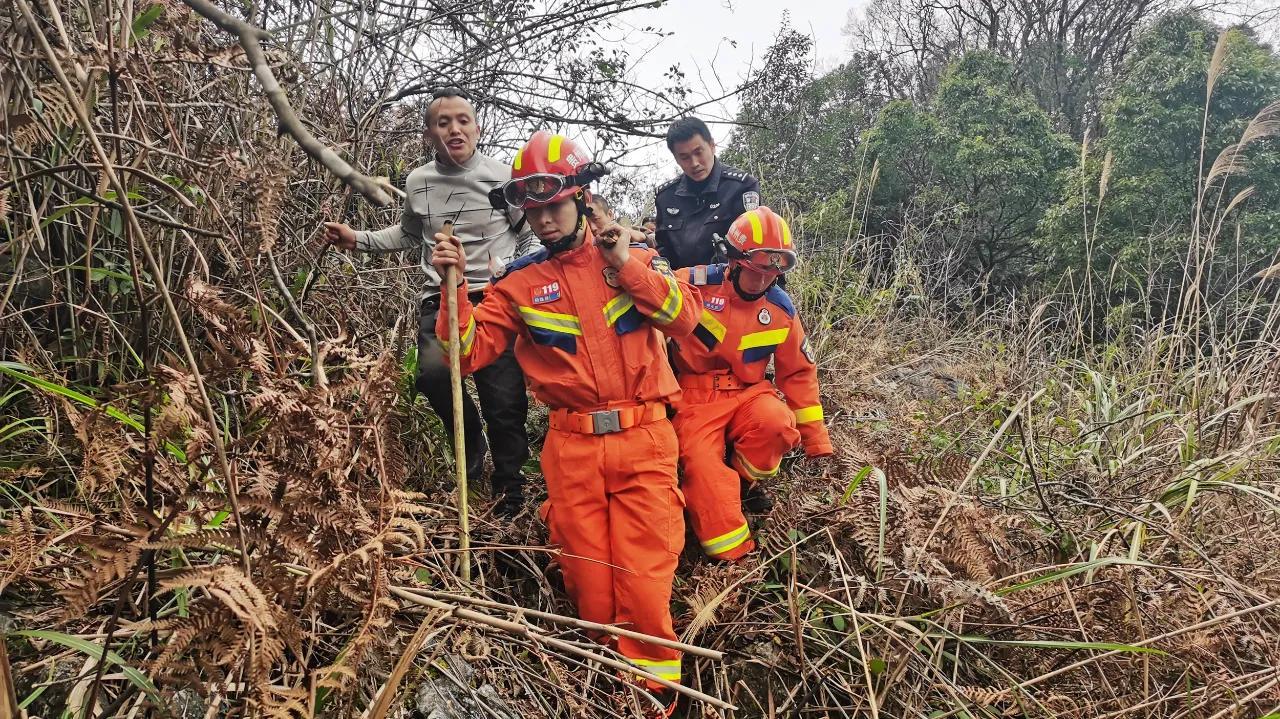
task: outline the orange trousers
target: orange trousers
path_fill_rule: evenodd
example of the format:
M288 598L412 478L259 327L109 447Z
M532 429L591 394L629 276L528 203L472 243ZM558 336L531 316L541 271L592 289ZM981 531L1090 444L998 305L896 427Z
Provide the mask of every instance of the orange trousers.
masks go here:
M760 382L743 390L685 389L673 423L679 440L683 478L681 483L687 502L690 521L705 553L711 557L733 561L755 549L742 508L739 476L752 483L774 476L785 453L799 444L800 438L793 411L778 397L771 382ZM728 442L734 445L729 467L724 463Z
M542 512L553 544L562 546L561 564L565 585L583 620L609 624L668 639L675 639L670 608L673 578L684 539L684 498L677 484L677 439L670 423L666 418L610 434L592 435L549 429L540 458L550 497ZM669 681L680 681L681 652L621 636L616 649L633 664ZM653 690L662 688L657 683L646 682Z

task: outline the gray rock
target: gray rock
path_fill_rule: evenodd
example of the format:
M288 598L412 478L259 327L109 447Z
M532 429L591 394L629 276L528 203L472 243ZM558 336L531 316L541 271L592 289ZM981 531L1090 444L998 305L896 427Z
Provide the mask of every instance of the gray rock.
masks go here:
M415 693L415 719L520 719L520 715L502 699L492 685L487 683L473 690L475 671L465 660L450 654L443 659L443 666L436 665L437 676L425 678Z

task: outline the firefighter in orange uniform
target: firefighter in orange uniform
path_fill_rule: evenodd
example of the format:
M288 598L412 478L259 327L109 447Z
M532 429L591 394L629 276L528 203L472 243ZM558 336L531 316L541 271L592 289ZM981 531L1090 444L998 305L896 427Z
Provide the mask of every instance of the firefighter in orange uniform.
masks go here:
M739 476L750 484L775 476L784 453L802 443L807 457L827 456L834 452L824 423L814 357L791 299L776 281L798 261L787 223L773 211L764 206L745 212L734 221L721 248L730 262L680 269L677 276L701 289L704 312L693 336L677 339L674 359L683 393L674 421L681 448L683 483L691 523L706 555L733 562L755 548L741 505ZM772 383L764 376L771 356L776 375ZM725 462L727 444L733 444L729 467Z
M586 185L606 172L576 142L541 130L514 156L512 178L490 197L522 210L544 247L508 265L477 306L470 304L465 283L443 297L458 302L462 369L467 374L493 361L512 343L533 395L551 408L550 428L540 457L549 496L544 512L552 542L563 547L561 564L566 587L582 618L674 640L670 603L673 578L684 537L683 496L677 485L677 445L667 408L681 392L667 360L663 337L687 337L697 324L703 307L697 290L678 280L667 262L651 249L632 246L607 230L598 241L589 229ZM629 638L618 638L616 649L636 666L670 681L680 681L680 652ZM432 262L443 277L448 266L463 268L465 260L455 239L439 233ZM645 682L654 695L674 710L674 693L653 682ZM438 337L448 337L446 312L439 313Z

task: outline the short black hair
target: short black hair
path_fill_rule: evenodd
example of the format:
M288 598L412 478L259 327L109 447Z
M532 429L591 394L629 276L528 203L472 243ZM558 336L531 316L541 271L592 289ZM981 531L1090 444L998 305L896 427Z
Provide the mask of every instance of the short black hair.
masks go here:
M467 91L455 86L443 86L433 90L431 94L431 99L427 105L426 118L429 124L431 121L431 109L437 100L448 98L460 98L465 100L472 105L472 114L475 115L475 111L473 98Z
M613 214L613 208L611 204L604 195L598 192L590 192L591 203L597 205L607 213Z
M646 223L652 222L656 223L657 219L656 215L650 215L644 216L641 222L642 225Z
M676 144L690 140L697 136L701 136L709 143L714 144L714 140L706 123L694 116L687 116L678 119L669 126L666 135L666 145L672 153Z

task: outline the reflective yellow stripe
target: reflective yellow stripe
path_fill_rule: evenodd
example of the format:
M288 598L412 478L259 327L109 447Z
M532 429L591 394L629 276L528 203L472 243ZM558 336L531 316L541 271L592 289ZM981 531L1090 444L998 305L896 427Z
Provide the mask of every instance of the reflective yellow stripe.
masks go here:
M461 347L459 352L463 355L469 354L473 346L476 328L474 317L472 315L460 336Z
M740 546L751 537L748 524L743 523L740 527L712 539L700 543L706 553L711 556L717 556L728 552Z
M703 311L700 321L700 325L710 332L714 336L718 342L723 340L727 330L725 326L721 323L716 318L712 313Z
M763 470L755 467L739 452L735 452L734 457L751 480L756 481L769 478L777 474L780 466L776 466L772 468Z
M522 165L522 159L524 152L523 146L517 153L514 159L513 164L513 170L520 170Z
M783 328L747 334L741 338L738 350L742 350L765 346L778 345L782 344L789 334L790 327Z
M791 235L788 224L780 218L780 222L783 234L782 240L782 244L785 248L791 245Z
M467 325L460 334L460 355L465 356L471 352L473 346L476 327L474 317L470 317ZM440 343L447 353L450 344L447 339L441 339Z
M673 276L663 274L663 276L668 286L668 292L663 304L659 310L651 315L653 319L661 324L670 324L678 317L683 305L683 296L680 292L677 282Z
M794 410L795 418L798 424L820 421L824 419L823 409L821 405L814 405L814 406L799 408Z
M579 318L573 315L542 311L524 306L517 306L522 316L528 326L580 336L582 332Z
M610 300L603 308L604 315L609 326L613 326L619 318L634 306L633 298L629 294L623 293Z
M564 138L563 136L557 134L552 136L549 143L548 152L548 162L555 162L559 160L561 156L561 145Z
M758 212L754 210L747 214L751 226L753 242L758 245L763 244L764 235L761 221Z
M654 660L628 657L629 661L634 665L668 681L679 682L681 677L681 663L680 659L666 660Z

